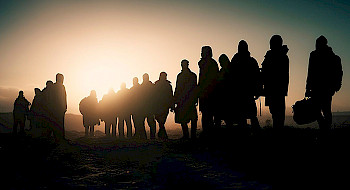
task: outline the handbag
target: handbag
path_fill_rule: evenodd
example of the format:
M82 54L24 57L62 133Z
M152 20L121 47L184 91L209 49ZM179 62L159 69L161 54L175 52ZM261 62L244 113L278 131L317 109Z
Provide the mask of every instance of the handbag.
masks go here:
M320 113L320 109L318 109L318 107L315 102L312 98L305 98L302 100L298 101L292 106L293 112L293 120L299 125L308 124L313 122L316 121Z

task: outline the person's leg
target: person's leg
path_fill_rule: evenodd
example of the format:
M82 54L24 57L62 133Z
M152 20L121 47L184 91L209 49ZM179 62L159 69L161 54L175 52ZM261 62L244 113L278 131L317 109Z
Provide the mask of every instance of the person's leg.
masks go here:
M132 131L131 116L129 115L125 118L125 122L127 127L127 137L130 138L132 137Z
M211 114L206 110L207 111L202 111L202 123L203 133L208 134L209 134L210 131L212 127L213 121L212 121L213 119Z
M112 124L112 136L115 137L116 137L116 123L112 123L111 126Z
M16 130L18 130L17 127L19 123L20 122L16 119L14 119L13 130L13 134L15 134L16 135L18 131Z
M196 135L197 125L197 120L191 120L191 137L192 139L196 139Z
M154 115L148 115L147 118L147 122L150 128L150 137L151 139L155 139L156 129L156 123L154 117Z
M164 113L162 114L158 116L157 115L157 120L159 124L159 128L158 137L164 139L168 139L167 133L165 128L165 124L168 114L169 113Z
M124 118L120 117L118 117L118 128L119 138L124 138L125 137L124 134Z
M89 126L84 126L85 130L85 136L87 137L89 133Z
M19 122L20 126L20 134L24 134L25 132L24 133L25 123L25 119L21 119Z
M138 124L136 119L134 114L133 116L132 114L132 120L134 127L135 130L134 137L139 138L139 131L138 133L139 129L139 126L136 124Z
M94 136L94 125L91 125L90 128L90 135L93 136Z
M110 134L110 129L111 123L110 123L106 121L105 122L105 132L106 136L109 136Z
M260 125L257 117L253 117L249 120L251 120L251 123L252 129L256 130L254 129L260 129Z
M323 116L321 116L321 124L319 121L319 125L321 133L321 134L323 137L327 137L330 135L332 122L332 112L331 110L332 96L328 96L330 97L323 97L321 100L320 105L320 109L322 112Z
M285 115L285 97L283 96L277 96L275 97L271 97L271 105L269 106L271 114L272 114L273 124L273 128L280 128L284 127Z
M147 136L145 128L145 119L147 119L143 116L141 116L138 120L139 131L140 135L139 133L141 139L147 139Z
M188 139L189 137L189 132L187 123L181 123L181 125L183 133L183 137L184 139Z

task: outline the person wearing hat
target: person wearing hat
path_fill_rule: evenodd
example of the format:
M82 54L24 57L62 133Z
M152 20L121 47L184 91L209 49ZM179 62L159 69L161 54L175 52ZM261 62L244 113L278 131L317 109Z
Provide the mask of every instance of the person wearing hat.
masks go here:
M306 88L305 97L311 97L317 106L320 110L320 114L318 120L317 119L322 134L328 133L332 123L332 119L331 104L333 95L340 90L342 83L342 79L343 73L342 68L341 61L340 57L333 52L332 48L327 45L328 41L324 36L320 36L316 41L316 50L312 51L309 58L308 72L306 84Z
M175 109L175 122L181 124L182 129L183 133L183 138L185 139L189 138L188 123L191 122L191 137L192 139L196 138L197 123L198 117L197 109L196 107L198 103L197 84L197 75L190 70L188 66L189 66L189 61L185 59L181 61L182 71L177 75L176 86L174 95Z

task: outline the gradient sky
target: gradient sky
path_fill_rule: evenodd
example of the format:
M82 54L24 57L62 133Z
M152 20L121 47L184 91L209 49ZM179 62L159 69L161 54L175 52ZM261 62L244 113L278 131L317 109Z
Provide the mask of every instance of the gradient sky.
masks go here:
M112 87L116 92L122 82L126 82L127 87L131 87L133 77L138 77L142 83L142 73L149 73L151 81L157 81L160 71L166 71L171 82L175 84L176 76L181 70L180 61L185 58L190 61L190 69L198 74L198 63L202 46L209 45L213 48L214 60L224 53L231 58L237 51L237 44L242 38L248 42L251 54L261 64L265 54L269 47L269 39L274 34L280 34L289 48L290 68L290 78L289 95L287 99L288 114L292 114L290 107L296 101L303 98L305 89L309 53L315 49L315 39L321 35L326 36L335 53L341 57L344 71L342 90L334 96L333 111L350 111L350 77L349 56L350 44L350 3L345 1L302 1L298 0L278 1L261 0L257 1L154 1L62 1L1 1L0 6L0 112L12 111L13 103L18 94L18 90L24 90L25 95L31 102L34 87L44 88L46 80L55 80L55 74L59 72L64 74L68 100L68 113L78 114L78 103L84 97L89 95L90 90L95 89L99 99Z

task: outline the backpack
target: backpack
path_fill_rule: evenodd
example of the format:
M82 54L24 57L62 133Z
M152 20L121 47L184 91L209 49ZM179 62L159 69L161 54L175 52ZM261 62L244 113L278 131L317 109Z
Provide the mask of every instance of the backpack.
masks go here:
M293 112L293 120L299 125L308 124L313 122L316 121L320 113L320 111L317 107L315 103L312 99L313 98L305 98L302 100L298 101L292 106Z

